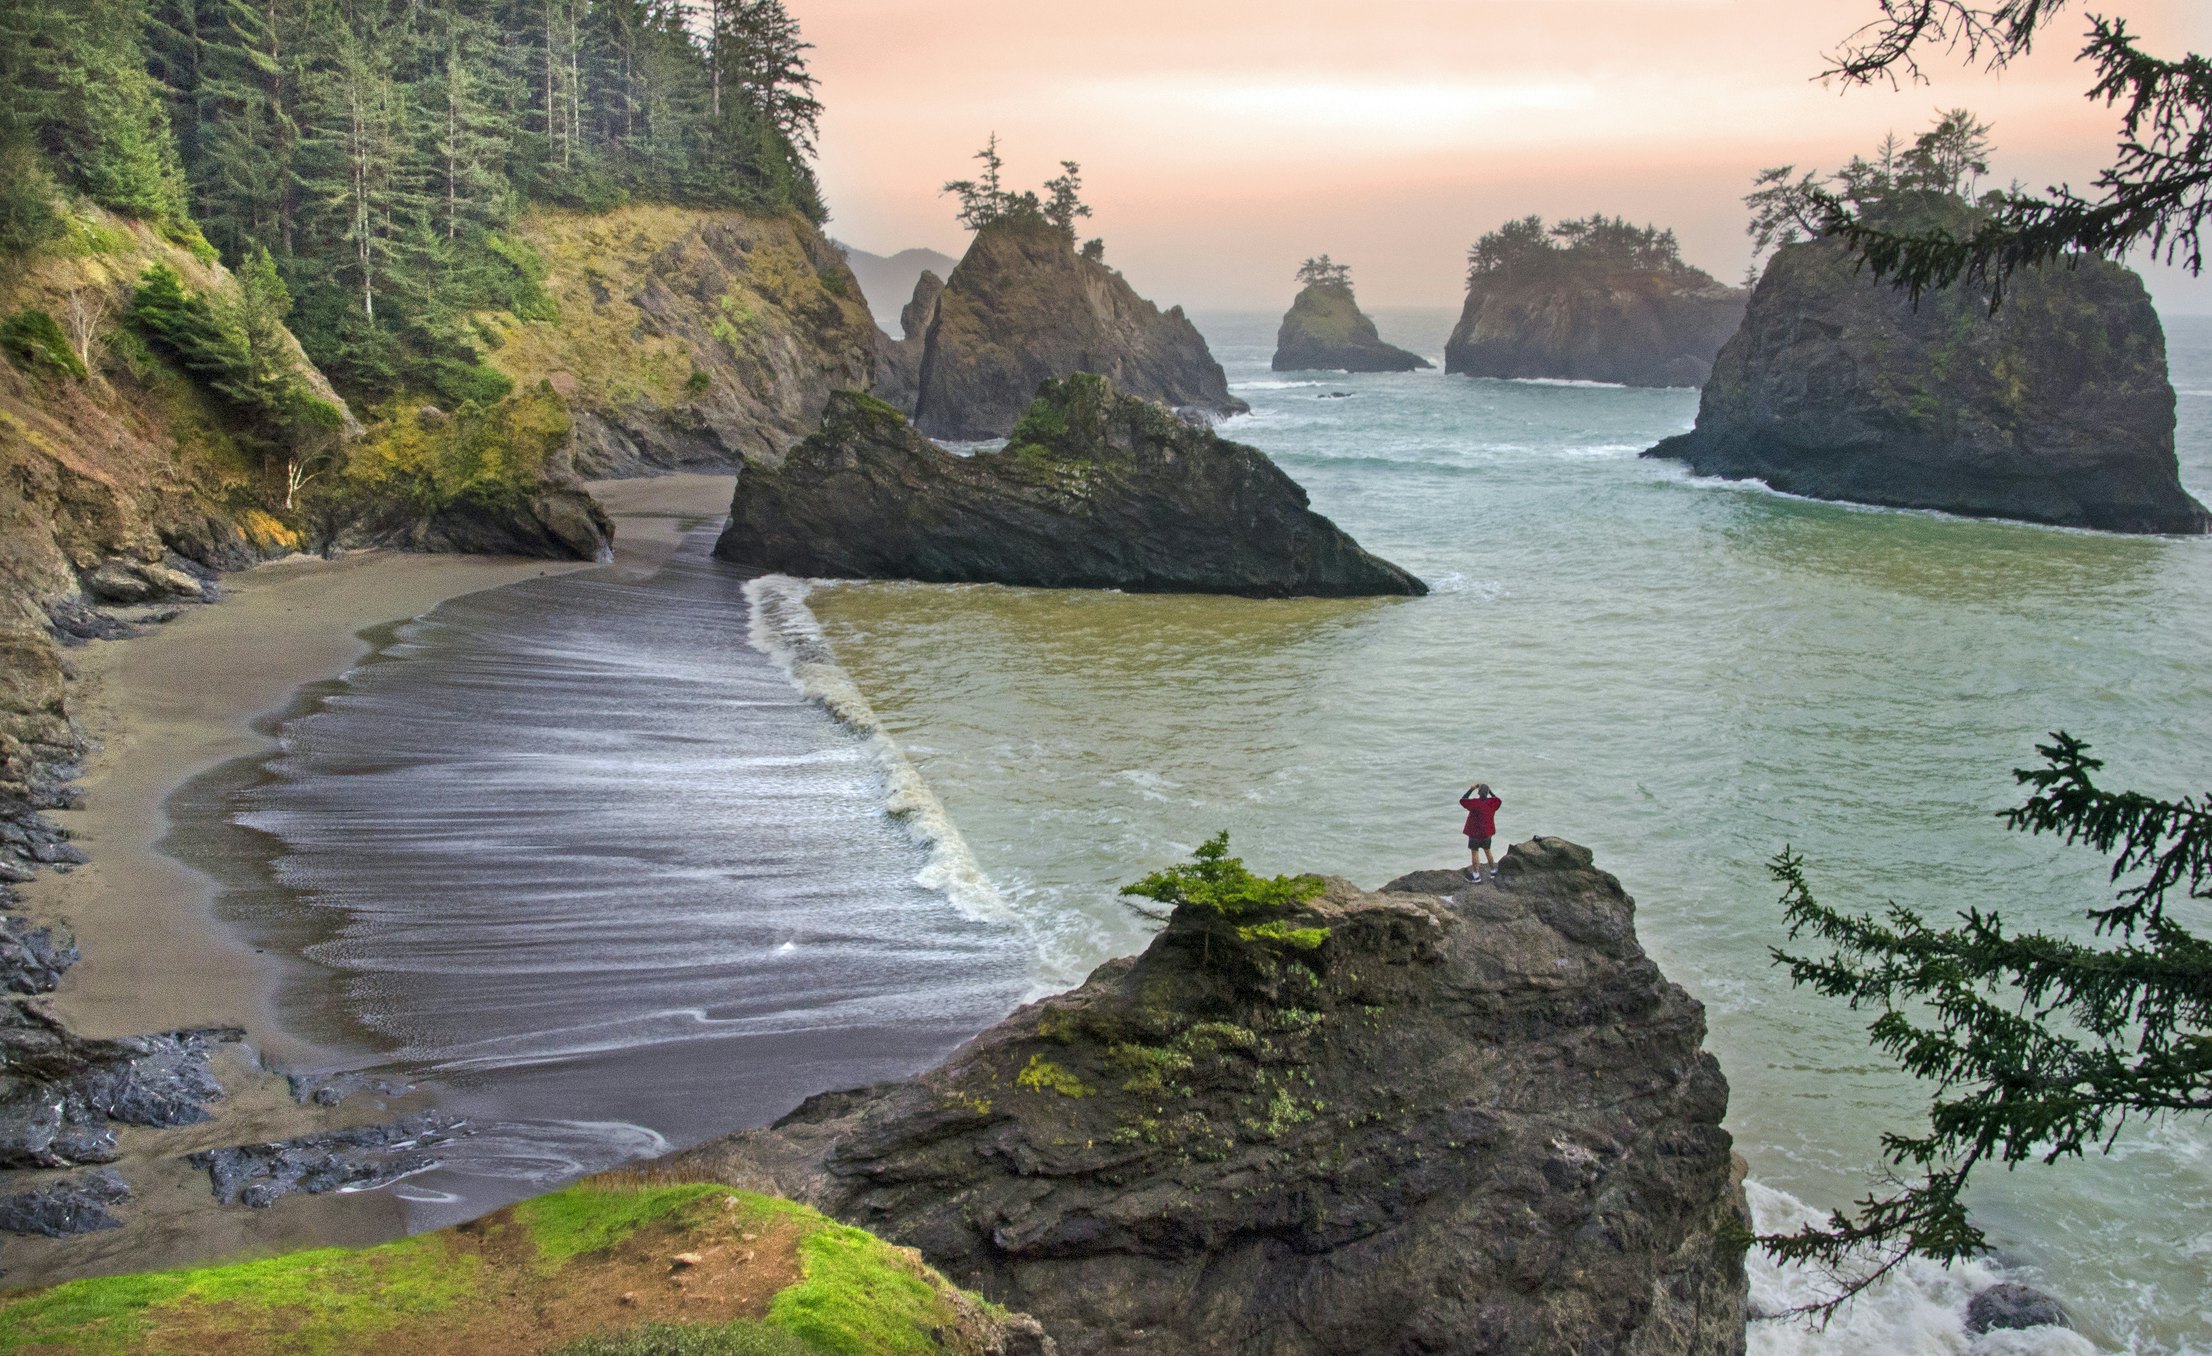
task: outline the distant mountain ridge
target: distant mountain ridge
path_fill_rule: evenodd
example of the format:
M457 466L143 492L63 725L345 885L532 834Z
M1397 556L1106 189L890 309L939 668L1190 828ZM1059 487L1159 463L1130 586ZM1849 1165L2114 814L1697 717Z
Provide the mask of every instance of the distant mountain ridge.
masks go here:
M947 277L958 263L957 259L932 249L918 247L905 249L889 257L877 255L840 241L835 242L861 286L871 312L881 326L890 330L899 323L901 309L913 294L916 285L924 271L935 273L940 279Z

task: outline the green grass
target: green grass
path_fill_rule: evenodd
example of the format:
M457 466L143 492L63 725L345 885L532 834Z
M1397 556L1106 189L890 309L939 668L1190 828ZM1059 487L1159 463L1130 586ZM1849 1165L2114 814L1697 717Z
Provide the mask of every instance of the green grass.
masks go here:
M558 1266L576 1257L613 1248L642 1229L658 1224L690 1222L702 1203L737 1196L727 1187L706 1184L626 1190L581 1186L525 1201L516 1206L516 1220L528 1231L541 1262Z
M804 1279L775 1295L767 1320L829 1356L924 1356L942 1349L934 1335L950 1318L945 1300L888 1244L857 1228L828 1224L798 1245Z
M554 1349L550 1356L818 1356L818 1349L785 1330L760 1321L743 1320L727 1325L651 1324L625 1332L582 1339Z
M37 1345L96 1356L179 1349L147 1344L158 1323L204 1306L226 1307L225 1326L265 1328L281 1319L285 1350L305 1356L343 1356L363 1349L363 1342L415 1318L449 1309L478 1293L479 1259L452 1255L441 1235L425 1235L366 1250L322 1249L218 1267L70 1282L0 1310L0 1353Z

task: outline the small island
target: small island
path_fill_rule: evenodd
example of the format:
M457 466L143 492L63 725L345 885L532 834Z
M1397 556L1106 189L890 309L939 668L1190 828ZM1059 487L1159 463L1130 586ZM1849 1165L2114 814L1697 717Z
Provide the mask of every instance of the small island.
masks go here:
M1094 238L1078 247L1076 223L1092 211L1081 199L1080 165L1068 160L1040 194L1006 188L995 136L977 158L984 165L980 178L946 185L961 201L960 221L976 233L968 250L921 315L916 315L908 347L919 345L914 402L906 411L931 438L981 440L1007 436L1043 383L1088 371L1106 376L1132 395L1213 417L1241 413L1249 407L1229 394L1225 374L1180 306L1163 312L1104 262L1104 241Z
M1815 193L1829 190L1863 221L1893 233L1970 235L1993 208L1968 197L1974 174L1986 170L1988 128L1962 112L1947 115L1906 150L1890 140L1872 159L1857 158L1832 180L1768 170L1751 198L1754 235L1774 249L1740 329L1721 352L1691 432L1665 440L1644 455L1683 461L1697 474L1761 480L1776 490L1818 498L2133 533L2204 533L2212 520L2180 482L2175 447L2175 404L2160 321L2138 275L2120 265L2092 257L2014 272L1994 312L1987 290L1957 284L1918 295L1871 277L1847 241L1828 234Z
M1702 386L1718 352L1741 318L1747 295L1683 261L1673 231L1597 215L1548 227L1540 216L1524 217L1483 236L1469 252L1468 291L1460 318L1446 346L1446 372L1476 377L1577 380L1654 387Z
M1305 491L1262 453L1179 418L1162 405L1121 393L1103 376L1083 374L1046 384L1002 449L963 457L937 447L888 404L855 391L833 396L821 432L800 443L780 465L751 464L739 476L728 527L713 550L718 557L746 567L809 577L880 578L1157 592L1222 593L1256 597L1422 595L1422 581L1367 552L1308 503Z
M1360 310L1354 295L1349 265L1333 262L1327 254L1305 260L1296 273L1302 288L1283 320L1271 366L1274 371L1338 370L1353 373L1402 372L1433 368L1434 364L1414 353L1383 342L1373 321Z

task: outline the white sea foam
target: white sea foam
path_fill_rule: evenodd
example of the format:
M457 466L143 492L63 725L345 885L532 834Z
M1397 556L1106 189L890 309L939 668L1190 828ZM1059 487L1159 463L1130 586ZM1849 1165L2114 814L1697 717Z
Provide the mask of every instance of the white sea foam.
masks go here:
M2105 1350L2074 1331L2053 1327L1971 1334L1964 1323L1972 1296L2002 1281L2036 1282L2033 1276L2016 1275L1985 1259L1944 1266L1915 1258L1880 1280L1837 1312L1824 1327L1803 1318L1774 1317L1752 1322L1749 1334L1749 1356L1842 1356L1846 1353L1893 1353L1897 1356L2099 1356ZM1824 1299L1835 1292L1828 1276L1795 1267L1780 1267L1755 1249L1747 1257L1753 1312L1775 1316ZM1752 1181L1745 1185L1756 1228L1762 1232L1782 1231L1825 1220L1825 1214L1788 1193Z
M799 689L847 727L870 741L882 766L887 786L886 810L930 853L916 883L942 893L965 915L979 921L1003 923L1014 920L1014 912L978 864L941 802L880 722L870 704L837 660L806 601L812 583L783 575L767 575L748 584L745 591L751 606L747 634L751 644L779 664Z

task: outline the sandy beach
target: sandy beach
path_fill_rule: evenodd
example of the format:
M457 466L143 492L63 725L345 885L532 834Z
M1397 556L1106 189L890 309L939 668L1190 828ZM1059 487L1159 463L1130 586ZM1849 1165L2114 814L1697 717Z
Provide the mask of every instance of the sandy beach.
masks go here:
M67 875L49 874L22 888L26 913L71 927L84 954L50 1002L57 1015L78 1032L101 1037L215 1024L245 1028L247 1045L218 1062L228 1096L213 1122L180 1131L128 1131L122 1167L140 1191L125 1230L70 1240L9 1242L9 1285L81 1271L127 1269L278 1246L304 1234L328 1241L387 1234L395 1227L357 1199L342 1211L333 1198L291 1201L271 1212L212 1210L203 1176L178 1169L176 1154L374 1117L380 1109L363 1099L337 1113L294 1106L278 1080L254 1074L254 1059L280 1063L289 1040L265 1015L266 964L213 915L214 882L159 851L170 824L167 803L180 786L221 765L272 750L275 728L303 687L338 676L370 651L363 633L422 614L449 599L543 575L600 568L636 578L658 569L686 531L725 516L733 483L728 475L686 474L591 485L617 523L613 564L364 551L332 560L296 556L224 578L221 602L193 609L130 640L93 643L72 652L71 713L92 745L80 779L86 807L54 815L92 859Z

